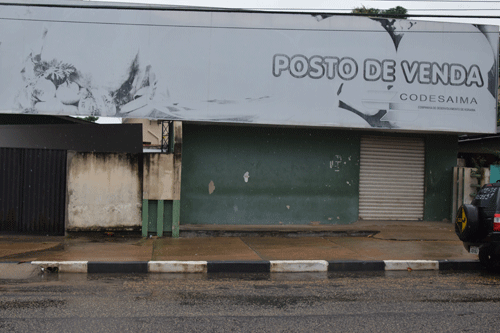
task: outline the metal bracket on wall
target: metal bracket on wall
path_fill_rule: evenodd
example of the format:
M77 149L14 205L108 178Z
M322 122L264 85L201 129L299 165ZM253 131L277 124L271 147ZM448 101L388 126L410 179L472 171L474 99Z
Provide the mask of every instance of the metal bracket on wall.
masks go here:
M169 121L163 120L161 121L162 127L161 152L164 153L173 153L173 121Z

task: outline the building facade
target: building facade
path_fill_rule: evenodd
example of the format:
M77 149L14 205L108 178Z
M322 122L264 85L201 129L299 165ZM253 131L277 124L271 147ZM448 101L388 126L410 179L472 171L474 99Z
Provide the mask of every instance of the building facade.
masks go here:
M298 224L350 224L360 219L371 220L414 220L439 221L451 219L452 174L457 154L457 137L453 135L431 134L402 134L348 130L280 127L229 126L193 124L184 124L181 205L181 223L198 224L258 224L275 225Z
M1 6L0 28L13 32L1 38L0 61L4 74L0 79L0 113L119 117L143 124L143 141L151 149L164 142L165 132L155 130L163 120L175 123L168 135L172 138L169 153L148 155L144 151L119 168L115 162L123 160L116 156L108 160L109 169L97 177L90 167L107 160L92 155L72 159L85 166L79 174L93 180L102 177L119 181L110 174L125 167L131 180L126 190L114 185L98 191L128 204L135 220L125 226L140 226L143 233L168 231L177 236L181 224L217 224L230 225L350 224L358 220L381 220L440 221L452 219L452 168L457 165L457 136L464 133L495 133L498 89L498 27L382 18L336 16L327 14L226 11L207 8L175 8L167 6L114 5L91 2L55 2L35 0ZM80 178L70 178L71 197L85 190L88 195L79 199L96 214L105 214Z

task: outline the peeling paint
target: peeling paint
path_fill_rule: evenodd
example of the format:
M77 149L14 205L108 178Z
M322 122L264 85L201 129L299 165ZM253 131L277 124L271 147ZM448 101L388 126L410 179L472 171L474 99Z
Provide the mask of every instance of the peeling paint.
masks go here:
M212 194L214 192L215 188L214 182L211 180L208 186L209 195L210 194Z
M243 177L246 184L247 183L248 183L249 178L250 178L248 170L244 175Z
M287 209L290 209L290 205L286 205Z
M340 155L335 155L335 160L330 161L330 168L333 169L337 169L334 171L338 171L342 162L342 156ZM346 162L343 163L346 164Z

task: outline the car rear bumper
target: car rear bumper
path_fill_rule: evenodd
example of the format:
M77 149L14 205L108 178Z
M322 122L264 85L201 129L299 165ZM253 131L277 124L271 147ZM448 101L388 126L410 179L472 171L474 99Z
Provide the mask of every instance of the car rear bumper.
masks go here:
M470 251L470 247L472 246L481 248L483 246L491 244L499 245L500 247L500 232L491 232L484 238L480 240L468 242L463 242L463 244L465 248L469 253Z

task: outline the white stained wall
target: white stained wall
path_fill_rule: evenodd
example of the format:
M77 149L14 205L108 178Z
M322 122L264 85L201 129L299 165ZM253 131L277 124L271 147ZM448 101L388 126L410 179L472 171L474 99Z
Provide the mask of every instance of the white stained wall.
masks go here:
M139 171L139 160L137 155L121 153L82 153L68 152L67 203L67 217L66 230L96 230L106 228L117 228L124 229L132 227L140 227L142 223L142 189Z

